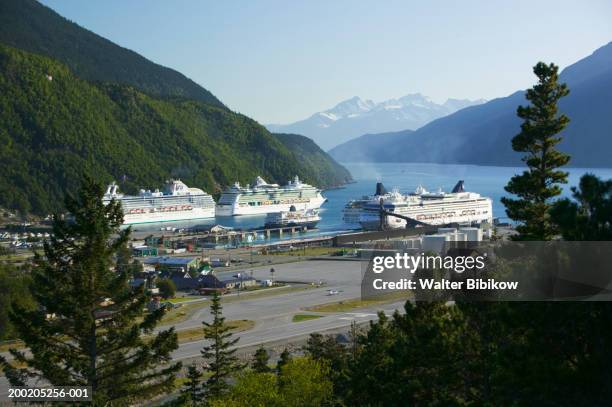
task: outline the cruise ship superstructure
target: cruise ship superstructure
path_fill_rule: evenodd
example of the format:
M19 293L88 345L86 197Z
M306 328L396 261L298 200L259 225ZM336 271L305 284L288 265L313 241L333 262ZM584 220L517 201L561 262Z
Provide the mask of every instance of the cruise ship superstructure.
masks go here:
M153 191L141 189L139 195L135 196L126 195L119 193L118 186L114 183L108 186L102 201L106 202L115 199L121 202L124 214L124 225L159 222L182 221L196 219L211 218L215 216L215 203L212 196L198 188L190 188L179 180L170 180L166 184L163 192L158 190Z
M347 226L354 227L360 227L360 220L363 209L364 206L372 201L375 197L379 197L387 193L382 183L378 182L376 185L376 191L374 195L365 195L358 199L351 200L346 204L342 210L343 216L343 221Z
M396 213L425 224L433 225L458 224L469 224L492 223L492 200L477 193L464 191L464 182L460 180L450 193L444 192L440 190L436 192L429 192L420 185L414 193L405 195L396 190L379 195L373 196L369 202L363 205L360 217L360 223L362 228L370 230L378 229L381 223L380 216L381 199L384 210ZM388 229L406 228L407 220L391 216L385 216L384 224Z
M216 216L232 216L265 214L273 212L282 212L289 211L292 206L297 210L317 209L325 202L325 198L321 195L321 191L315 187L301 182L297 176L293 180L282 186L267 183L264 179L258 176L252 186L242 186L237 182L223 192L216 206Z
M289 211L270 213L266 214L265 227L268 228L276 228L291 227L295 226L299 227L314 228L321 219L318 210L319 209L297 210L292 206Z

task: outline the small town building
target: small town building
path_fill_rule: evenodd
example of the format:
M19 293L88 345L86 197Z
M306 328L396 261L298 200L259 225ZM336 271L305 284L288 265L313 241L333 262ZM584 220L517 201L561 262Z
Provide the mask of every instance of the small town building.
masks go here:
M185 273L182 275L175 275L171 277L171 279L175 285L176 289L179 291L189 291L198 289L201 285L201 280L197 277L192 277L189 273Z
M196 257L174 257L165 256L161 257L153 257L145 258L142 262L146 265L153 265L157 269L163 271L168 271L172 272L179 271L185 272L192 268L197 269L199 266L200 260Z
M158 250L156 247L152 247L144 245L142 246L133 247L132 251L134 256L137 257L157 256L158 254Z
M255 286L257 283L256 279L251 276L244 273L239 274L234 272L226 272L224 273L210 273L200 277L200 280L202 287L207 288L226 289L226 290L238 288L245 288Z

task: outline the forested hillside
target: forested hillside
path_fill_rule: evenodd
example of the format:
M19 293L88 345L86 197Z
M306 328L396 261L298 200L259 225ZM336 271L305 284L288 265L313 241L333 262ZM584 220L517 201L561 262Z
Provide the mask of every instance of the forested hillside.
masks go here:
M333 163L334 172L323 171L319 162L306 160L301 147L294 154L287 146L287 139L281 141L256 122L242 115L203 102L181 98L155 98L127 85L88 82L74 75L67 66L49 58L0 45L0 161L2 165L0 176L0 206L41 215L60 209L63 195L66 191L74 191L84 174L91 174L101 181L117 180L124 192L135 192L140 188L157 188L169 177L180 177L189 185L197 186L214 193L233 181L249 182L257 173L274 182L283 182L297 174L307 182L323 187L340 184L351 178L347 171Z
M77 76L88 80L130 84L141 90L154 95L171 96L180 96L206 102L220 107L224 105L210 92L175 70L156 64L136 53L120 46L64 18L51 9L34 0L0 0L0 42L21 49L54 58L66 64Z
M334 186L339 184L337 181L338 177L343 180L342 184L351 180L351 175L344 167L335 161L326 153L311 139L302 135L292 134L272 134L277 137L283 144L295 154L301 164L309 170L314 172L324 185Z

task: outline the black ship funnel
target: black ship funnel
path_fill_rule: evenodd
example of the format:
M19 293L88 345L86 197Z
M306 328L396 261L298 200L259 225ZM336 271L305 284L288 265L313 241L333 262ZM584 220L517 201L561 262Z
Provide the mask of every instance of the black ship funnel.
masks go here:
M459 193L464 192L464 182L463 180L459 180L451 192L454 193Z
M387 192L384 186L381 182L377 182L376 187L376 191L375 195L379 196L384 195L387 193Z

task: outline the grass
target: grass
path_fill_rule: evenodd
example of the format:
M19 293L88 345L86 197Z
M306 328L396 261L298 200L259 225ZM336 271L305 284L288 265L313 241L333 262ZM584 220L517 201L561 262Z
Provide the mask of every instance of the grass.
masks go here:
M190 342L203 339L204 338L203 331L203 327L197 327L188 329L177 331L178 342L181 343ZM226 327L227 325L232 333L236 333L246 331L251 329L255 326L255 322L251 320L231 320L226 322Z
M405 293L395 293L382 296L376 299L363 300L358 298L335 302L318 305L306 308L306 311L335 313L351 311L355 309L368 307L409 299L409 295Z
M276 284L272 287L265 286L261 285L256 285L244 288L243 287L240 291L241 293L248 292L252 292L270 289L271 288L277 288L285 286L287 284L281 283L274 283ZM237 293L237 290L235 290L234 293Z
M209 305L210 301L207 300L194 303L185 304L177 308L172 309L165 313L159 325L171 325L179 323L187 319L194 313L198 310Z
M222 297L222 302L228 302L238 301L242 299L249 299L260 298L275 295L284 294L290 292L300 291L307 290L314 287L308 286L281 286L278 289L279 286L274 287L274 289L269 288L260 290L253 290L248 295L245 291L241 291L240 296L236 295ZM237 294L237 291L233 291L233 294ZM246 293L244 297L241 296Z
M185 296L183 297L178 297L172 298L165 300L162 301L164 302L169 302L174 304L201 299L203 297L195 296Z
M305 314L297 314L293 316L292 321L293 322L299 322L311 320L320 318L322 317L321 315Z

